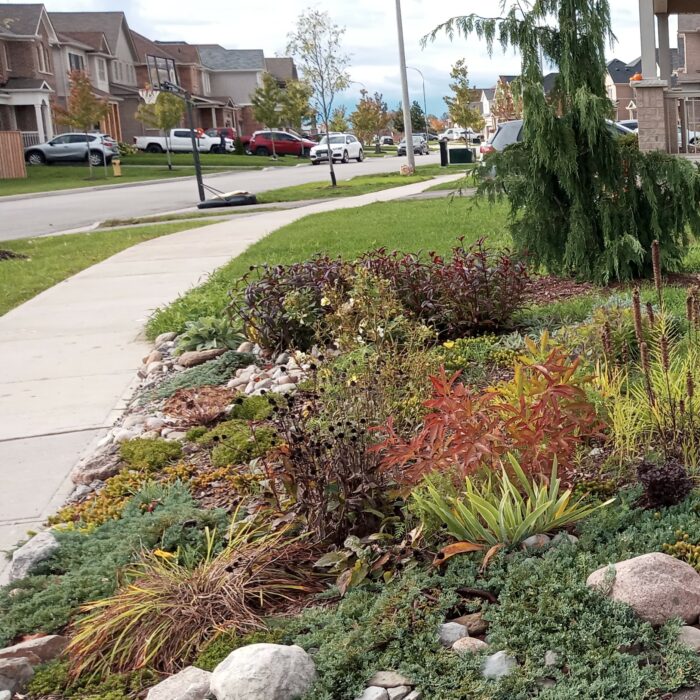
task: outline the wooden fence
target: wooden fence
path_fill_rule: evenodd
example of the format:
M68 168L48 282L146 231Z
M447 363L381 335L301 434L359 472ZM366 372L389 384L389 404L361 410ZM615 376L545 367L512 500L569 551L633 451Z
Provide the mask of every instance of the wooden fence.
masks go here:
M22 136L20 131L0 131L0 179L23 178L27 178L24 156L24 150Z

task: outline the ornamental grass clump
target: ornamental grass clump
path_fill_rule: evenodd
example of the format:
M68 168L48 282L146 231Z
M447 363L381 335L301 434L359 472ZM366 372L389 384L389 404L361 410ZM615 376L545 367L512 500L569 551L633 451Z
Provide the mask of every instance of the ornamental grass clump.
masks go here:
M313 560L313 548L299 540L290 540L286 531L271 532L263 526L247 522L234 523L230 529L228 546L218 555L214 555L213 535L209 535L210 542L207 555L198 564L160 550L143 554L141 561L124 570L120 589L112 596L86 604L80 609L81 617L73 624L72 637L67 652L71 665L71 677L106 677L110 674L148 668L172 674L193 660L204 643L218 631L235 630L243 634L264 628L262 616L275 614L306 595L319 590L318 580L310 576L305 565Z

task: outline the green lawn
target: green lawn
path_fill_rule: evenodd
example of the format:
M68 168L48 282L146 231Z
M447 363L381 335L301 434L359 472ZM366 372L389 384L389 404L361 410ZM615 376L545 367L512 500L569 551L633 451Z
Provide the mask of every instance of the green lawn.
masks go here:
M147 331L150 338L164 331L180 331L188 320L221 312L228 300L227 293L235 280L248 271L250 265L285 263L304 260L319 252L353 258L364 252L383 246L412 252L434 250L447 254L459 236L464 236L466 245L484 236L492 246L507 246L511 242L506 230L506 208L504 204L492 207L487 204L440 199L379 203L357 208L308 216L267 236L212 275L205 284L190 291L171 305L157 311L149 322Z
M52 191L67 189L153 180L176 177L194 176L194 169L190 167L179 167L171 171L166 168L122 166L122 177L114 177L111 166L107 168L107 177L102 166L93 169L93 179L89 178L88 166L84 165L57 165L53 166L31 166L27 167L28 178L24 179L0 179L0 196Z
M27 259L0 260L0 315L30 299L39 293L90 266L142 241L205 225L209 222L185 222L155 226L24 239L0 242L0 248L28 256Z
M270 157L266 157L247 155L223 154L216 154L202 153L200 157L201 163L206 166L233 167L252 167L257 168L275 166L295 166L301 164L309 164L308 159L301 159L294 156L284 156L274 160ZM142 152L134 154L121 156L122 164L161 165L167 165L167 155ZM172 161L174 165L192 165L192 153L172 153Z

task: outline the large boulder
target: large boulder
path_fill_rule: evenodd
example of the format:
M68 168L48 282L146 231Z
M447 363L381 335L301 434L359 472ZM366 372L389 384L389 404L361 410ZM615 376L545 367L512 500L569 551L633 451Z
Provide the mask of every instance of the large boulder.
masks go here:
M190 666L163 681L149 690L145 700L204 700L209 696L211 673L195 667Z
M295 700L306 694L314 683L316 676L315 664L309 655L299 646L288 646L272 644L253 644L236 649L214 669L211 679L211 691L218 700Z
M36 535L13 553L9 576L10 581L16 581L25 578L35 565L48 558L59 548L59 544L52 532L49 530L45 530Z
M61 655L64 651L67 645L67 639L59 635L47 635L40 637L34 638L0 650L0 659L21 658L25 658L34 663L33 659L37 659L37 663L45 663L54 659Z
M25 659L22 658L18 659L0 659L0 691L8 691L11 693L21 690L34 675L34 671L32 665Z
M604 567L592 573L587 580L587 586L598 588L614 600L625 603L632 607L639 617L655 626L659 626L674 618L680 618L688 624L695 624L700 614L700 575L690 565L663 553L650 553L614 564L614 578L609 582L610 567Z

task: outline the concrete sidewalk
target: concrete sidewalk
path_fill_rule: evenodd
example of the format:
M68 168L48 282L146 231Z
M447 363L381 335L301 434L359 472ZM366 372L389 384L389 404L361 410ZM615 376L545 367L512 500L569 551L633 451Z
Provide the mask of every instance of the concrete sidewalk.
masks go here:
M319 203L297 209L260 214L154 239L134 246L54 286L0 318L0 551L11 548L59 507L73 488L67 476L81 455L90 450L124 410L143 356L151 349L141 331L154 308L169 303L253 243L277 229L307 215L402 198L422 191L438 183L462 177L454 175L365 195ZM6 561L0 558L0 583L7 572Z

